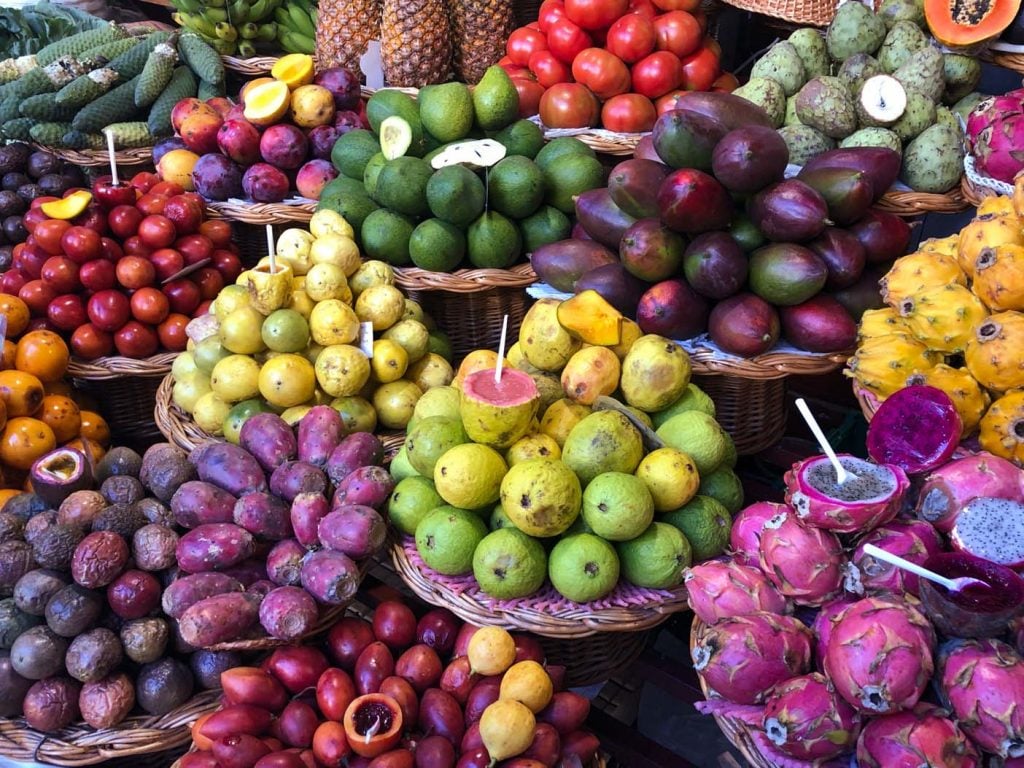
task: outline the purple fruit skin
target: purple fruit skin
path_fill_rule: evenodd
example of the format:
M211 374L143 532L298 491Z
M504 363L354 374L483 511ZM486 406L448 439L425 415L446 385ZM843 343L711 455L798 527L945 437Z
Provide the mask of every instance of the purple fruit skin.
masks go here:
M205 443L190 455L189 459L195 465L200 479L211 483L237 496L250 492L267 490L267 483L262 469L254 457L242 448L228 443Z
M765 126L751 125L728 132L716 145L712 157L712 167L715 177L730 191L744 193L756 192L768 185L779 181L783 178L789 158L788 146L775 129Z
M360 579L359 569L352 559L342 553L329 550L320 550L307 553L303 560L301 572L301 584L318 602L326 604L345 604L355 595Z
M236 500L235 496L210 483L203 481L187 481L181 485L170 500L170 508L178 525L187 528L193 528L206 523L229 523L233 521L233 512Z
M288 177L283 171L267 163L257 163L246 170L242 178L242 187L247 198L255 202L266 203L275 203L283 201L288 195L290 184Z
M299 639L310 632L315 627L319 614L316 603L312 596L302 588L294 586L281 586L271 591L264 597L259 610L259 620L265 631L271 636L279 639L291 641Z
M575 199L576 219L592 239L614 251L618 249L621 238L628 228L634 224L636 219L623 211L614 203L607 188L598 188L581 193Z
M818 295L798 305L779 307L783 336L793 345L811 352L834 352L852 349L856 343L857 326L853 319L841 304L831 296Z
M370 556L382 546L386 537L386 526L382 517L371 507L360 505L345 505L332 512L322 519L318 528L319 541L326 548L343 553L354 559L359 559Z
M237 525L226 523L202 525L184 534L179 540L176 550L176 557L179 567L184 571L192 573L216 570L225 570L252 556L255 550L255 544L251 533Z
M331 482L338 486L350 473L362 467L381 464L384 454L383 444L373 433L363 432L356 432L345 437L341 442L332 452L328 460L326 471Z
M634 317L641 297L650 284L629 273L621 263L603 265L587 272L576 281L576 291L581 292L589 289L594 290L625 316Z
M289 507L284 501L273 495L262 492L244 494L236 503L234 510L234 522L251 533L262 538L276 541L289 538L293 535Z
M862 171L871 182L874 199L880 198L895 182L901 169L901 155L888 148L870 148L862 147L831 150L811 159L802 170L808 172L823 168L838 168Z
M683 266L686 277L692 288L700 294L711 299L724 299L737 293L745 284L748 270L748 260L746 255L733 237L725 232L707 232L694 238L683 255Z
M341 441L345 433L344 423L339 413L329 406L323 405L311 408L299 423L298 434L298 459L324 470L331 453Z
M657 199L657 191L669 170L664 164L659 161L635 157L620 163L613 168L608 178L608 190L613 202L627 214L638 219L658 216Z
M293 502L298 495L306 493L325 493L328 485L327 478L324 471L307 462L297 460L284 462L274 470L270 478L270 492L288 502Z
M216 201L225 201L231 198L240 198L243 194L243 172L240 166L218 152L204 155L197 161L193 169L192 178L196 191L205 198Z
M846 229L855 235L864 247L867 264L879 264L897 259L906 253L911 235L910 226L900 217L894 214L871 208L863 217Z
M769 240L777 242L806 242L821 234L828 222L826 203L821 195L805 183L795 179L790 179L771 186L755 194L748 203L748 213L755 224Z
M322 125L312 128L307 135L309 142L311 156L316 159L320 159L329 160L333 147L341 133L334 125Z
M259 581L268 579L265 559L254 556L228 568L222 569L224 573L240 581L246 588Z
M949 395L937 388L924 385L913 385L898 391L891 396L878 408L869 425L866 442L869 456L877 463L897 464L910 474L930 472L948 463L959 444L962 432L962 421ZM907 579L912 575L908 574L903 577Z
M245 586L238 580L224 573L208 572L209 573L186 574L172 581L164 591L162 597L162 606L164 613L173 618L180 618L188 607L204 598L227 592L242 592Z
M685 239L679 234L664 226L658 218L639 219L623 233L618 246L620 259L626 270L639 279L652 283L667 279L678 274L686 244Z
M331 508L336 509L343 505L349 504L364 505L378 509L386 502L394 488L395 481L387 470L379 466L364 466L356 469L346 476L337 486Z
M709 318L708 327L711 340L728 353L744 357L753 357L771 349L778 340L780 333L780 322L778 314L774 307L755 295L746 293L735 295L717 304L712 310Z
M847 288L855 284L863 274L866 263L866 254L863 246L857 238L846 230L827 226L820 236L809 242L807 246L819 256L828 270L828 276L825 285L825 290L832 291Z
M246 594L254 595L262 600L270 592L279 586L269 579L262 579L254 582L248 585L245 590Z
M265 472L271 473L283 463L295 458L297 451L296 439L292 428L275 413L258 413L247 419L243 425L239 435L239 444L256 458Z
M659 189L658 196L659 215L663 222L673 230L689 234L725 229L733 218L734 210L732 199L727 190L713 177L700 171L683 168L667 176Z
M293 499L290 514L294 534L299 543L306 547L314 547L319 543L318 530L319 523L330 511L330 503L322 493L301 493Z
M267 554L266 563L267 575L270 581L279 586L295 586L300 584L301 563L308 550L294 539L286 539L275 544Z
M360 81L351 71L342 67L332 67L318 71L314 79L314 84L322 86L332 93L337 111L355 110L359 105L361 92Z
M644 332L657 334L673 339L682 339L691 338L701 333L706 329L709 308L707 302L692 289L684 279L678 278L664 281L653 286L642 296L637 309L637 322Z

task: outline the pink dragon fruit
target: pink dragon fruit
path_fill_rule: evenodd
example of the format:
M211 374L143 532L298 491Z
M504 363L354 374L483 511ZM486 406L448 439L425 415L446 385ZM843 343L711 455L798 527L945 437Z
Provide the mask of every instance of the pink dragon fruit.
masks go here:
M1024 758L1024 660L1006 643L993 639L979 640L951 640L939 651L939 686L943 697L966 733L982 750L1007 758Z
M934 386L915 385L903 388L886 399L878 408L870 422L867 435L867 448L869 456L878 464L898 466L910 475L933 471L948 462L959 444L962 431L962 421L950 396Z
M899 511L910 482L906 475L898 466L873 464L848 454L839 454L840 462L853 476L840 485L837 481L835 470L826 456L815 456L794 465L785 475L786 501L808 525L829 530L848 533L869 530L892 519Z
M919 703L913 710L895 713L872 719L864 726L857 743L857 760L860 768L920 768L924 766L940 766L944 768L977 768L982 765L977 751L956 723L950 719L945 711L926 703Z
M730 534L730 551L738 562L751 566L759 566L758 553L760 532L765 522L786 509L785 505L769 502L757 502L744 508L734 517Z
M814 672L781 683L773 688L765 700L764 731L768 738L785 754L803 760L821 760L833 758L853 748L860 730L860 715L836 694L833 686L822 674Z
M811 631L815 638L814 648L815 656L815 666L820 671L824 671L824 662L834 623L834 619L856 600L848 595L843 595L826 603L820 608L811 625Z
M867 714L887 714L912 707L920 698L934 670L932 652L935 641L935 633L929 620L913 605L890 598L867 597L851 605L835 619L825 658L825 670L841 696L861 712Z
M727 618L708 628L694 644L692 654L695 669L709 688L720 697L739 704L754 704L762 702L770 689L778 683L808 671L811 657L811 632L805 625L793 617L761 612L745 616Z
M921 519L931 523L942 533L949 533L953 526L957 513L972 499L980 497L992 497L1024 502L1024 493L1021 470L1009 461L985 452L980 452L974 455L953 461L928 475L921 488L915 513Z
M833 533L804 525L792 510L783 510L764 524L759 541L759 565L784 596L791 597L799 605L820 606L841 591L843 576L843 552L841 543Z
M770 613L790 613L788 601L767 579L759 569L729 560L712 560L697 565L685 571L684 582L688 591L690 605L697 617L706 623L713 624L722 619L762 611Z
M958 514L949 535L952 548L980 558L1016 569L1024 568L1024 504L1007 499L980 497L969 502Z
M918 520L897 520L878 528L861 538L851 558L850 572L854 572L861 589L851 589L861 595L864 591L872 593L891 592L898 594L909 592L918 596L918 577L864 553L864 545L869 543L920 565L933 555L943 551L942 539L931 524Z
M976 168L981 173L1007 183L1012 183L1015 175L1024 168L1024 88L1004 95L987 99L976 106L968 117L966 133L970 150L975 159Z

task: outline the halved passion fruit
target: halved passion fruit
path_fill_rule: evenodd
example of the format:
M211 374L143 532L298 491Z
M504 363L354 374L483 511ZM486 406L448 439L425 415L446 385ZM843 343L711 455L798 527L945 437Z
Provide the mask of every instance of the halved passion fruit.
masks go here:
M92 462L80 451L65 446L56 449L40 457L31 467L30 476L34 492L52 508L57 508L68 496L77 491L89 489L93 481Z
M403 726L403 717L401 708L392 697L381 694L368 694L356 698L346 710L343 723L349 743L355 753L365 758L373 758L394 748L401 738Z

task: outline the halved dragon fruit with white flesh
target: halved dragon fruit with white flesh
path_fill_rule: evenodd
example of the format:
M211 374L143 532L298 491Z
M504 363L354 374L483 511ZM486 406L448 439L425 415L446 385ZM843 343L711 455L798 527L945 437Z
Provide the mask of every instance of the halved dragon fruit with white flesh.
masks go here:
M839 593L843 582L843 551L841 543L833 533L803 524L792 510L785 509L766 522L761 531L759 542L759 563L761 568L783 595L790 597L799 605L820 606Z
M1003 498L980 497L973 500L963 507L957 516L949 534L951 544L954 549L971 554L980 558L1016 569L1024 568L1024 504Z
M773 686L809 670L811 654L811 632L805 625L793 617L761 612L746 616L727 618L708 628L693 646L691 653L695 669L709 688L720 697L739 704L760 704Z
M939 653L939 688L944 699L966 733L981 750L1007 758L1024 758L1024 660L1006 643L993 639L979 640L953 640L943 645Z
M690 606L698 618L711 625L722 619L749 614L760 611L771 613L789 613L791 607L786 599L758 568L749 566L730 560L715 560L702 563L686 570L684 580L688 593Z
M842 697L864 714L888 714L912 707L918 702L934 670L932 652L935 642L935 632L930 622L914 605L891 598L867 597L851 605L835 619L825 658L825 671Z
M851 749L856 741L860 730L860 715L841 698L824 675L816 672L786 680L774 687L765 700L764 729L766 736L785 754L804 760L821 760L835 757Z
M835 470L826 456L816 456L795 464L785 475L786 501L808 525L838 532L859 532L869 530L892 519L899 511L910 482L903 470L893 465L878 465L847 454L840 454L838 458L843 467L852 475L842 484L838 483Z
M1024 503L1024 473L1009 461L985 452L980 452L971 456L953 461L929 474L921 488L915 513L921 519L931 523L942 533L950 533L958 512L971 500L980 497L1001 498Z
M864 727L857 742L857 761L860 768L921 768L926 765L947 768L977 768L982 764L978 752L958 725L949 718L946 711L926 703L919 703L914 709L871 719Z
M744 508L734 517L730 534L730 551L739 563L757 567L759 563L758 554L760 533L765 522L787 509L785 505L771 502L757 502Z
M906 592L918 595L918 576L864 553L864 546L869 543L921 566L930 557L943 551L943 540L933 526L921 520L895 520L878 528L861 538L851 558L849 576L853 577L861 589L851 589L858 594L884 592L900 594Z
M824 661L836 617L857 600L847 595L843 595L826 603L820 608L811 625L811 631L815 638L814 647L816 668L820 671L824 671Z
M931 471L947 463L958 446L962 430L962 423L952 399L940 389L925 385L915 385L899 390L884 401L872 417L867 434L867 448L869 456L878 464L899 466L908 474L917 474Z

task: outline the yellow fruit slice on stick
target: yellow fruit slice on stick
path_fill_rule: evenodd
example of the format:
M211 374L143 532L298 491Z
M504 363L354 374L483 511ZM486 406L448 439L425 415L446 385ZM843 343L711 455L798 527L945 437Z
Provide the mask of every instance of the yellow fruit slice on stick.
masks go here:
M314 60L312 56L305 54L297 53L284 56L277 61L271 71L272 77L287 84L291 89L312 83L314 78Z
M92 194L85 190L79 190L62 199L48 202L41 204L40 209L51 219L69 220L78 216L85 211L92 199Z
M282 81L275 80L252 88L246 95L244 113L245 118L256 125L263 126L274 124L281 120L287 112L290 102L290 91L287 84Z

